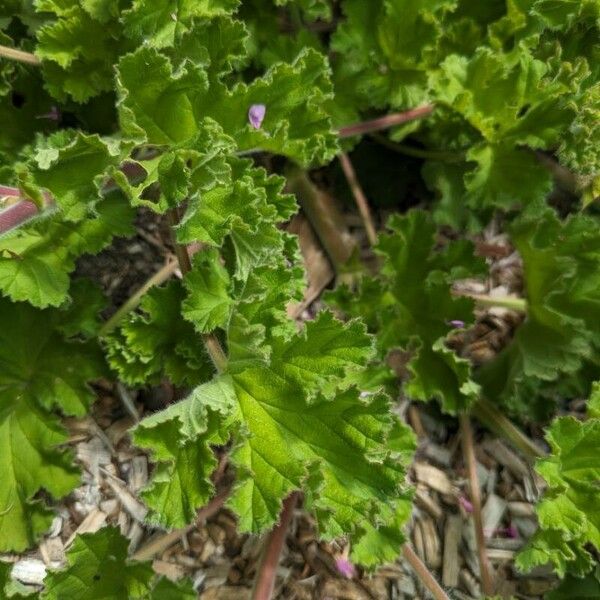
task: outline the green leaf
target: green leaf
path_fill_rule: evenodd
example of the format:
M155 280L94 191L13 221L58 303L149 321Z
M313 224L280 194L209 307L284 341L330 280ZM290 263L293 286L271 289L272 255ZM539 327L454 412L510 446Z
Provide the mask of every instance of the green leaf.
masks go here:
M59 306L68 298L69 275L75 268L75 259L84 254L98 252L110 243L114 236L125 236L131 234L132 210L118 195L101 201L96 207L97 216L74 223L60 220L61 212L56 212L11 232L0 239L0 292L14 301L27 301L37 307Z
M562 578L568 572L580 578L591 571L595 561L589 548L600 549L600 519L596 510L600 475L600 462L597 451L600 443L600 420L592 415L583 423L571 417L556 418L547 432L547 439L551 447L552 455L539 461L536 467L549 486L537 507L540 529L517 558L518 568L528 570L538 565L551 563L558 575Z
M452 414L465 409L478 396L479 388L472 380L468 362L459 358L446 345L446 339L452 328L449 321L459 320L468 323L473 321L473 303L470 299L454 297L451 293L451 282L458 278L482 273L483 263L473 256L473 248L470 243L458 242L451 244L443 251L436 250L435 227L428 215L419 211L411 211L405 217L393 216L387 226L391 233L380 237L377 251L383 258L381 273L375 279L365 278L355 293L343 287L327 298L350 316L363 316L371 332L376 333L379 358L383 361L390 352L399 350L411 356L406 366L411 375L406 385L406 392L415 399L426 400L434 397L440 400L443 410Z
M76 536L73 544L67 553L67 567L62 570L49 572L44 581L45 589L41 596L46 600L103 600L109 598L121 598L125 600L157 600L161 598L176 598L184 600L191 600L197 596L189 582L176 583L155 575L150 563L134 563L127 560L129 542L115 527L106 527L95 533L87 533Z
M129 135L152 144L178 144L193 145L193 139L201 131L203 120L208 117L219 123L225 133L232 137L241 151L258 148L287 156L305 164L324 162L333 157L337 149L336 136L330 129L330 121L322 106L331 96L332 90L327 66L323 57L311 50L304 51L291 65L277 64L261 78L257 78L248 86L240 83L231 89L218 82L209 83L206 70L197 65L185 63L175 70L169 58L150 48L142 48L122 58L119 64L117 78L120 95L119 108L122 129ZM248 110L255 103L266 104L266 116L260 129L254 129L248 122Z
M104 364L98 348L91 342L83 343L64 339L57 328L68 328L68 314L64 315L59 311L38 311L24 303L14 304L2 299L0 303L0 457L0 476L3 482L0 498L0 550L5 551L21 551L32 545L49 526L52 519L52 513L41 500L33 499L42 488L55 498L61 498L79 484L79 470L74 466L71 453L58 448L69 439L56 414L57 409L65 414L82 416L94 397L86 382L104 375Z
M181 318L182 304L185 297L185 291L180 283L172 282L165 286L153 288L143 297L138 314L133 315L123 323L120 329L110 334L106 340L108 359L111 367L117 371L120 379L131 385L145 385L159 382L165 374L176 384L196 384L210 376L212 372L212 366L192 325Z
M502 403L514 412L532 416L547 414L552 404L540 394L540 385L552 385L560 379L563 383L576 377L588 360L599 362L598 346L595 340L598 330L598 293L597 282L600 275L600 241L596 219L575 214L562 223L550 208L533 211L517 220L511 230L511 239L523 259L527 312L526 321L518 328L511 344L492 361L481 368L477 378L484 388L485 395Z
M307 326L306 332L289 338L272 337L271 359L222 375L195 390L187 399L142 422L136 433L136 442L154 452L168 475L179 481L184 477L172 474L187 468L180 455L181 449L192 446L203 455L212 444L221 444L231 436L233 445L232 459L237 471L237 482L228 504L238 514L242 531L262 532L277 522L282 500L294 489L305 489L308 507L317 514L321 534L327 538L349 533L358 540L365 534L364 521L377 527L392 526L406 497L402 491L405 459L398 462L395 452L410 452L413 445L412 437L393 437L403 441L392 451L385 445L393 428L401 425L390 415L388 401L381 395L361 399L355 387L343 391L345 375L364 363L370 353L370 342L356 322L345 326L326 314ZM177 510L165 498L159 480L158 489L153 483L144 497L158 519L173 525L189 519L202 494L182 488L185 499ZM163 440L166 427L174 438L170 456ZM331 390L337 386L338 392L328 400L319 389ZM319 361L315 361L311 341L321 348ZM200 472L206 477L213 468L211 464ZM305 370L316 369L316 375Z
M178 38L191 28L193 18L211 17L227 15L233 13L239 4L239 0L171 0L167 2L154 0L134 0L132 7L124 12L122 16L125 34L137 42L142 42L147 45L159 48L169 46L173 46Z
M95 10L85 10L93 6L91 2L82 5L78 2L70 1L65 3L43 2L43 9L56 14L58 18L43 25L37 32L37 41L36 54L43 62L42 66L46 87L52 96L63 102L70 97L77 102L82 103L99 94L114 89L113 66L121 53L126 51L130 44L121 34L121 27L116 14L107 21L108 13L97 4Z
M229 295L230 285L230 279L227 270L220 264L218 251L203 251L194 258L192 271L185 276L184 285L188 292L188 295L182 306L182 313L185 319L192 323L195 329L200 333L210 332L218 327L222 327L227 323L232 304L232 300Z
M497 207L507 211L518 206L525 206L545 198L552 188L552 179L549 171L537 159L533 152L504 145L494 145L482 144L471 148L467 155L468 160L477 163L476 168L465 175L466 202L472 207L480 210L490 207Z
M97 135L88 135L66 131L61 131L38 142L34 156L35 165L33 173L33 178L36 184L49 191L53 199L61 210L61 217L68 221L79 221L91 212L100 196L100 189L106 178L107 169L120 162L119 148L104 141Z
M559 80L546 78L548 67L541 61L535 59L524 50L510 54L504 54L482 46L471 59L453 54L443 62L439 73L432 74L431 83L439 101L446 104L463 116L490 144L509 143L525 144L538 148L551 148L560 138L561 133L568 127L575 114L574 107L568 104L564 98L571 89Z

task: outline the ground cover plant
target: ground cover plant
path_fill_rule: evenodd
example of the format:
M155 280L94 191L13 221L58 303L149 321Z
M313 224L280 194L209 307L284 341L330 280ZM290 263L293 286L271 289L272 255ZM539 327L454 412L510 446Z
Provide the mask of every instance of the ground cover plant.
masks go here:
M343 559L369 573L404 556L435 599L453 598L453 590L440 584L415 553L406 532L415 493L407 477L418 441L398 410L402 400L430 404L438 418L459 423L475 531L482 598L499 592L486 552L472 431L473 418L512 445L535 466L546 487L536 507L540 526L514 561L519 571L548 567L557 575L547 598L598 597L600 442L600 228L596 202L600 193L600 2L537 0L475 2L471 0L207 0L186 3L167 0L11 0L0 7L0 454L0 596L68 598L193 598L198 593L191 580L170 581L128 551L128 540L112 526L74 537L64 563L49 571L40 587L25 586L12 576L9 561L35 547L53 525L57 503L78 488L83 471L70 446L70 424L89 415L100 389L138 390L167 385L175 398L159 407L146 407L130 438L152 463L150 480L138 496L147 526L169 531L187 527L204 510L230 509L240 532L264 536L264 555L255 577L253 598L270 598L285 534L297 506L311 514L320 540L344 540L350 552ZM157 223L173 256L127 297L116 302L95 281L81 276L87 261L135 234L141 214ZM473 283L491 277L492 256L482 234L491 227L503 233L519 257L520 296L477 293ZM481 361L466 352L464 342L484 309L510 310L517 323L501 347ZM307 259L289 225L299 211L308 219L336 275L307 297ZM354 242L340 232L331 204L342 176L347 213L359 213L365 234ZM534 444L520 429L545 428L547 448ZM574 417L568 403L585 398L587 408Z

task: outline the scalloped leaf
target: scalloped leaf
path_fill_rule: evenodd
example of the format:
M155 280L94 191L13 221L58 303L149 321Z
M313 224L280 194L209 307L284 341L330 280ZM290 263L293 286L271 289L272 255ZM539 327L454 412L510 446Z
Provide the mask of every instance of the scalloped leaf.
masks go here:
M79 416L84 415L94 396L86 383L105 374L104 362L97 346L91 342L84 343L66 339L57 331L69 325L76 316L57 310L39 311L24 303L16 304L0 299L0 445L0 476L3 483L0 499L0 551L22 551L32 545L51 523L52 513L41 500L33 499L42 488L55 498L61 498L79 484L79 471L73 464L72 454L58 447L69 439L56 412Z

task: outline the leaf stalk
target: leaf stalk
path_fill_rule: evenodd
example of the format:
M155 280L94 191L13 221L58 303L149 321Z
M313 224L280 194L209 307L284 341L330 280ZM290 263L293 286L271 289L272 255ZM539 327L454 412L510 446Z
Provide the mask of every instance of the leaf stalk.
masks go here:
M482 588L484 595L489 596L493 595L493 584L486 549L482 518L481 497L479 483L477 473L473 439L470 417L466 413L462 413L459 418L463 452L468 474L471 502L473 506L473 516L479 563L480 567L480 576Z
M2 45L0 45L0 57L11 60L31 65L37 66L41 66L41 60L36 56L32 53Z
M284 500L279 522L272 530L267 538L255 581L252 596L252 600L270 600L272 596L275 583L277 568L288 530L292 520L293 514L299 498L299 492L294 492Z
M409 544L405 543L402 548L403 556L409 563L423 584L431 594L435 600L450 600L450 597L446 593L426 566L420 559Z

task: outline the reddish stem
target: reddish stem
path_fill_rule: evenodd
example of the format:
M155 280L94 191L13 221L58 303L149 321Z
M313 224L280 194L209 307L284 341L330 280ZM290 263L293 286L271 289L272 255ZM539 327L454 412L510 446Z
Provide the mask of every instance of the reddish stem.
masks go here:
M436 600L450 600L449 596L445 593L443 589L432 574L411 547L409 543L405 543L402 547L403 554L405 558L409 563L423 584L435 599Z
M338 132L340 138L345 138L364 134L382 130L414 120L429 116L434 110L434 105L425 105L420 107L397 113L386 115L375 119L354 124L340 128Z
M1 212L0 213L0 235L18 226L38 214L38 208L36 204L28 200L23 200L11 205ZM8 194L1 194L6 196Z
M480 566L480 574L483 593L487 596L493 595L493 584L488 562L485 541L482 518L481 498L475 458L473 438L469 415L465 414L461 414L459 418L463 449L464 456L468 471L470 494L470 498L473 509L472 513L474 521L478 555Z
M0 185L0 197L18 197L22 196L18 188L13 187L9 186Z
M259 566L254 586L252 600L270 600L274 589L277 568L289 526L293 517L293 513L299 497L299 492L294 492L284 500L279 522L272 530L267 540L261 562Z

